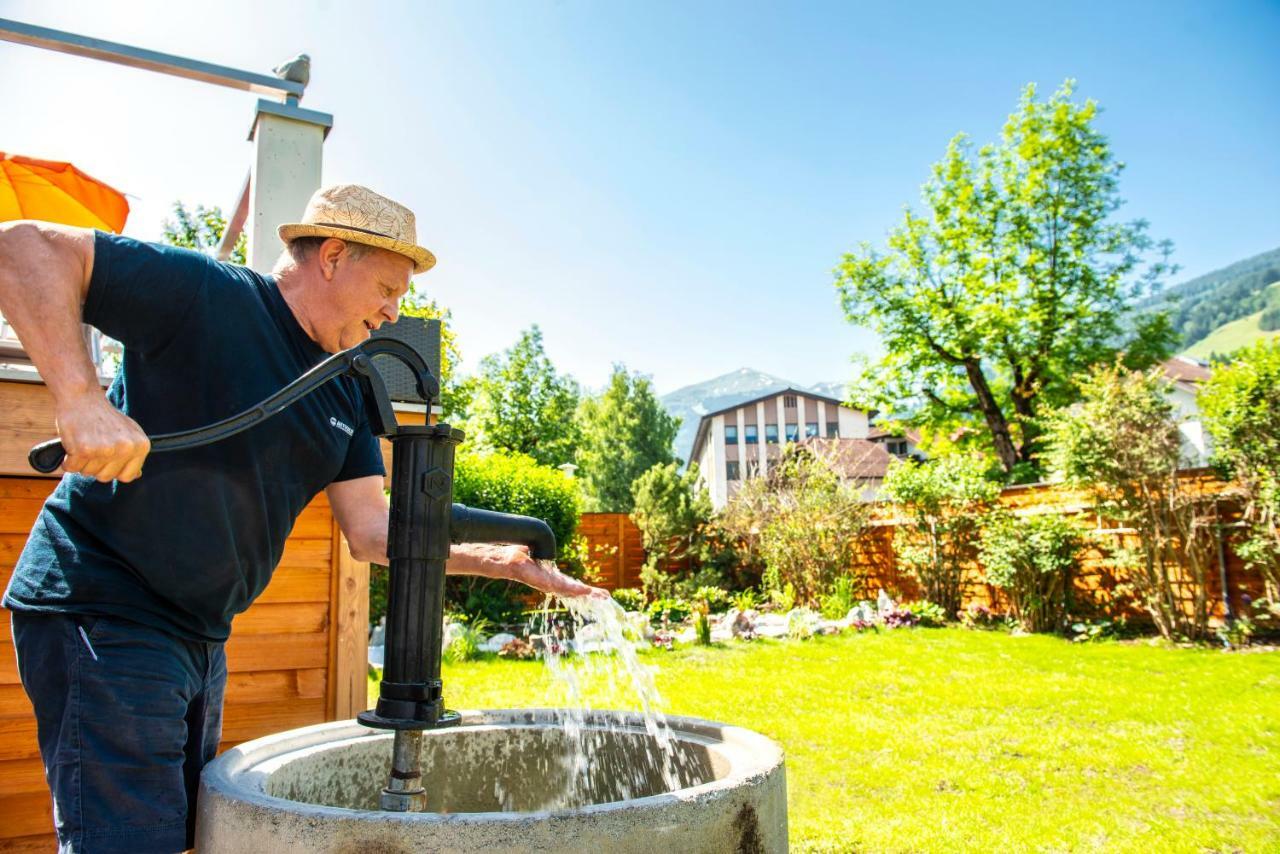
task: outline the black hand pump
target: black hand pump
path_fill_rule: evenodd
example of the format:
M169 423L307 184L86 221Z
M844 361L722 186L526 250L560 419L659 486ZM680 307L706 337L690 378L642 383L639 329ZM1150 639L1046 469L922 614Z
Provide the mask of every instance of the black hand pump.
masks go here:
M244 431L272 416L338 376L352 375L361 383L371 428L376 436L389 438L393 447L388 543L389 579L384 677L376 707L357 716L365 726L395 731L390 776L379 800L382 810L422 811L429 802L421 783L420 752L422 731L458 724L458 715L443 708L441 673L445 564L453 542L498 542L526 545L535 560L553 560L557 551L555 536L544 520L471 508L452 503L455 450L465 435L447 424L398 426L386 387L370 359L383 354L400 360L413 372L419 392L429 408L439 395L439 385L419 353L402 341L379 337L330 357L267 399L243 412L203 428L151 437L151 453L168 452L205 445ZM58 439L34 447L28 457L33 468L45 474L54 471L65 457Z

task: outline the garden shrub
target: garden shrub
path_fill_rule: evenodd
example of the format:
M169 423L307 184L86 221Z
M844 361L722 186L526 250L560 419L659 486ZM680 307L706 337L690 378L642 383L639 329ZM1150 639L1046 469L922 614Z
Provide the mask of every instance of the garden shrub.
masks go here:
M674 596L689 597L697 588L710 585L725 586L725 573L733 571L737 563L737 551L712 520L712 507L708 493L698 484L698 469L695 464L682 474L675 463L654 466L637 479L632 486L634 506L631 516L640 529L647 557L641 572L642 587L650 599ZM673 575L669 570L674 565L683 565L684 572Z
M655 625L681 624L692 611L691 604L684 600L672 598L662 598L650 603L648 610L651 622Z
M856 604L858 600L854 586L854 580L847 576L842 576L834 581L830 589L821 599L820 612L825 619L834 620L843 619Z
M944 627L947 623L947 613L938 605L932 602L924 600L903 603L898 610L908 612L913 615L915 624L925 627Z
M766 566L762 585L773 592L792 586L795 603L815 607L837 578L849 572L870 512L867 503L861 500L861 488L840 479L830 466L805 448L790 445L779 463L771 464L767 476L746 479L720 518L725 529L748 545L748 550L759 552Z
M625 611L638 611L644 609L645 597L641 590L634 588L620 588L612 591L612 597Z
M974 563L983 519L1000 492L1000 486L987 478L987 464L980 457L957 454L924 462L900 461L892 464L886 476L882 491L883 497L895 503L902 521L895 528L894 547L899 565L920 584L926 599L952 615L959 610L963 594L963 578L966 567Z
M732 607L741 612L758 609L760 603L758 594L756 590L752 588L748 588L731 594Z
M1240 351L1232 363L1218 367L1202 389L1198 399L1204 424L1214 443L1214 461L1241 486L1245 499L1243 540L1235 544L1235 551L1250 569L1261 573L1269 608L1275 616L1280 616L1280 340L1272 339Z
M687 598L696 604L705 604L708 613L722 613L728 609L730 600L729 594L722 588L712 585L706 585L696 589L692 595Z
M485 641L485 633L489 627L488 621L480 617L465 623L461 626L461 630L445 649L444 655L451 663L457 663L474 660L481 656L480 645Z
M1053 413L1046 421L1047 458L1070 485L1089 490L1101 515L1136 532L1138 547L1129 549L1122 541L1109 552L1163 638L1206 639L1211 605L1208 582L1216 571L1218 522L1215 498L1190 486L1177 475L1183 462L1181 434L1167 393L1168 383L1156 369L1146 373L1127 371L1120 366L1095 368L1081 384L1082 401L1070 408Z
M773 609L779 613L788 613L796 607L796 595L794 586L789 581L780 588L776 588L770 591L770 603Z
M963 627L969 629L987 629L994 628L1004 625L1004 621L1000 615L984 604L975 602L968 605L957 614Z
M1018 517L1006 512L992 513L981 534L980 557L989 583L1005 592L1012 615L1024 630L1032 632L1065 631L1071 605L1072 575L1084 540L1075 525L1057 515Z

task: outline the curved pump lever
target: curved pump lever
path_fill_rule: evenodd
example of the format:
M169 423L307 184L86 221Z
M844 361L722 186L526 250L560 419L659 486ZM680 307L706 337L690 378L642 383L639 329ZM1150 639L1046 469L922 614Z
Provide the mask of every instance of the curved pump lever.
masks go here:
M150 436L151 453L187 449L209 444L237 434L277 414L307 395L339 376L350 375L362 383L372 431L378 436L390 435L397 425L386 388L371 361L374 356L385 355L394 357L406 365L413 373L419 394L430 407L439 396L439 384L421 355L409 345L396 339L376 338L336 354L319 363L300 377L249 409L210 425L186 431ZM51 473L61 465L66 455L60 439L53 439L37 445L29 452L28 461L32 468L41 473Z

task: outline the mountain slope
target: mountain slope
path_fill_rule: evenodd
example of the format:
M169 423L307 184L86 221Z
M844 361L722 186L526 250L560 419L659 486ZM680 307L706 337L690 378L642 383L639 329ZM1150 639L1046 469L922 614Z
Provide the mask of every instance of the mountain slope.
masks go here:
M1268 301L1277 299L1276 295L1268 292L1269 285L1280 281L1280 247L1169 288L1161 294L1147 299L1139 305L1140 309L1169 308L1174 328L1182 335L1183 343L1190 355L1204 350L1198 345L1223 325L1247 318L1269 308ZM1228 342L1236 340L1241 327L1237 327L1222 340Z
M1280 309L1280 282L1270 286L1266 291L1266 303L1268 308L1239 319L1228 322L1218 327L1185 351L1185 355L1204 360L1211 360L1215 355L1224 356L1258 341L1280 335L1280 329L1266 329L1267 326L1275 326L1274 322L1264 320L1263 316Z

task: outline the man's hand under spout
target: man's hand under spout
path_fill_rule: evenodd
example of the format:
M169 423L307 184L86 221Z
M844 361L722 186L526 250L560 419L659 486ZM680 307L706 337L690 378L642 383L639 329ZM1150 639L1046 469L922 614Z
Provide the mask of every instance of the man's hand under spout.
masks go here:
M527 547L518 545L472 544L453 545L446 567L446 574L464 574L495 578L503 578L523 583L538 590L564 598L587 596L609 598L607 590L590 586L561 572L552 565L540 563L531 558Z

